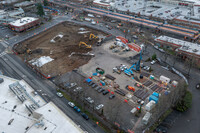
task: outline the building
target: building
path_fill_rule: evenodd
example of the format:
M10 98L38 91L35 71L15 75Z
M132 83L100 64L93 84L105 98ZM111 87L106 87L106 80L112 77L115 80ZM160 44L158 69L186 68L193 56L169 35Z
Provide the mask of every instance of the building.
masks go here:
M0 79L4 79L0 81L0 103L1 101L0 110L0 129L2 133L38 133L66 133L66 131L70 133L83 133L83 131L52 102L46 103L44 99L38 95L38 93L33 90L26 82L22 80L18 80L4 76L0 75Z
M19 9L11 11L8 11L0 10L0 24L7 24L11 22L15 21L15 20L25 16L24 11L22 8L19 8Z
M199 44L185 41L170 37L166 36L160 36L157 38L155 38L156 45L160 46L158 47L163 47L169 49L170 49L176 52L176 54L185 60L190 59L188 60L192 59L197 65L200 65L200 46Z
M9 28L13 30L14 31L20 32L25 31L28 29L29 29L35 26L40 25L40 19L38 18L29 17L26 17L19 19L10 23L9 24Z
M24 10L29 10L35 7L35 2L29 1L23 1L25 2L18 3L14 5L14 8L17 9L22 8Z

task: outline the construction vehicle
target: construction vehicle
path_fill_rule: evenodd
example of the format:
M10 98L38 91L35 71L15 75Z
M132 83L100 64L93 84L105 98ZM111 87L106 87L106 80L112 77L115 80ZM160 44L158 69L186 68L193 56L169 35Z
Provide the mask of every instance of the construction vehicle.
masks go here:
M115 72L119 74L121 74L121 71L120 66L117 66L113 68L113 73L115 73Z
M137 63L133 64L129 69L124 70L124 73L129 76L133 75L133 71L132 70L136 71L140 71L140 63L142 58L142 54L140 50L140 58Z
M99 36L95 36L95 35L91 33L89 37L89 40L93 39L91 38L97 39L98 37Z
M117 47L116 45L112 45L108 48L111 50Z
M86 48L91 48L91 45L88 45L84 42L80 41L79 46L79 48L82 44L86 46Z
M127 85L125 88L130 91L134 92L135 90L135 88L131 86Z
M97 41L97 46L100 46L102 44L103 40L103 38L99 38L98 43Z

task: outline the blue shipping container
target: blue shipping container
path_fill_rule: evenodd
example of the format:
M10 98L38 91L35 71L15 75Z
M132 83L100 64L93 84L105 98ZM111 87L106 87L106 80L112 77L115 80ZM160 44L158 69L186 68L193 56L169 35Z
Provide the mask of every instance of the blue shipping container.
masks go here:
M152 100L156 102L157 103L158 102L158 98L152 95L150 95L149 100L150 102Z
M152 95L158 98L159 98L159 93L155 92L154 91Z

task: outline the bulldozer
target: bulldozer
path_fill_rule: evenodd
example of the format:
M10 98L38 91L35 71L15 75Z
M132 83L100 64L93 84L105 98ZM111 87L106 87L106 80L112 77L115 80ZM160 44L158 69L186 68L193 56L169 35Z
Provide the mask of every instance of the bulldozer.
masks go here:
M91 45L88 45L84 42L80 41L79 46L79 48L82 44L86 46L86 48L91 48Z
M99 36L95 36L95 35L91 33L89 37L89 40L93 39L91 38L97 39L98 37Z

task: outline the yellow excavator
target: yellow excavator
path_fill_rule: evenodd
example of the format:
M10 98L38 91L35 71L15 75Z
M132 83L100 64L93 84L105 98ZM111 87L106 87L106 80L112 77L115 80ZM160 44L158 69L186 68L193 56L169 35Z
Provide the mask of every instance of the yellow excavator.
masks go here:
M91 33L89 37L89 40L93 39L91 38L97 39L98 37L99 36L95 36L95 35Z
M84 42L80 41L79 46L79 48L82 44L86 46L86 48L91 48L91 45L88 45Z

